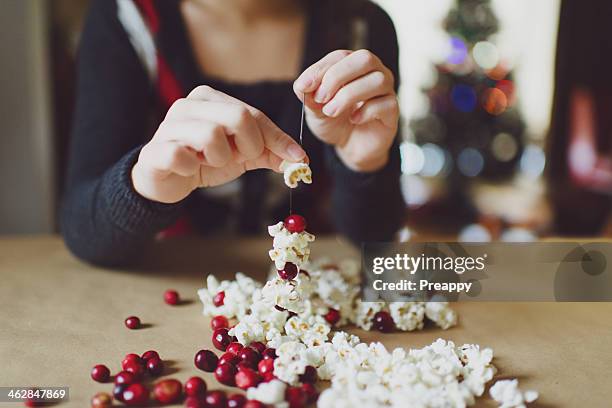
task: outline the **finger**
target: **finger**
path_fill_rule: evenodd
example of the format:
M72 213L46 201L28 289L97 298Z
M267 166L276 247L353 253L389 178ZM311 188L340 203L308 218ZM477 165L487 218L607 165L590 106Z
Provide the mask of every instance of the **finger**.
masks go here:
M156 142L150 143L143 147L139 160L145 168L151 168L163 173L174 173L184 177L188 177L194 175L199 171L200 161L192 150L175 142L167 142Z
M346 50L337 50L328 54L320 60L306 69L298 78L294 83L293 89L297 97L303 102L303 95L315 91L320 85L326 71L335 64L352 53L352 51Z
M349 83L374 71L380 71L385 72L387 69L376 55L367 50L360 50L354 52L336 63L327 70L324 74L320 85L317 89L314 98L317 103L324 104L331 100L339 89Z
M283 159L269 150L265 149L259 157L253 160L249 160L245 162L245 170L248 171L256 169L269 169L280 173L280 165Z
M372 98L378 97L393 92L392 84L387 75L380 71L374 71L342 87L328 103L323 106L322 111L327 117L337 117L348 111L353 111L358 102L365 102Z
M350 121L354 124L358 125L367 123L378 119L385 126L389 128L396 128L398 124L399 112L399 107L397 97L393 94L371 99L358 109L351 114Z

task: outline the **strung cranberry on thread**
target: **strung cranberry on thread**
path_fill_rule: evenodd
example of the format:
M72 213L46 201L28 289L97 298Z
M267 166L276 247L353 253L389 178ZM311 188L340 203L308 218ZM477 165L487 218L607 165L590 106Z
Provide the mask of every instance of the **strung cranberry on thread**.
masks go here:
M317 390L313 384L309 383L305 383L301 385L301 387L306 396L307 403L309 404L313 403L317 400L319 395Z
M307 224L305 218L300 215L294 214L285 218L284 222L284 226L289 232L294 233L298 233L303 232L306 228Z
M213 391L209 391L206 395L205 400L206 407L211 408L225 408L226 404L226 394L222 391L217 390Z
M234 354L238 354L244 347L241 343L237 342L232 342L227 346L226 351Z
M301 387L288 386L285 391L285 399L289 404L289 408L301 408L306 406L307 397L304 391L303 391Z
M251 347L258 351L261 355L266 348L266 345L263 343L259 341L254 341L249 344L249 347Z
M215 330L219 328L229 328L229 322L227 318L225 316L221 315L217 315L211 319L211 327L214 331Z
M126 405L133 406L141 406L147 404L149 400L149 391L143 384L139 383L135 383L130 385L123 391L122 400Z
M373 320L373 324L374 328L381 332L386 333L392 332L395 328L395 324L391 316L388 312L384 311L379 311L374 315Z
M209 350L201 350L196 353L194 359L194 363L197 368L203 371L208 372L213 372L218 364L218 357L213 351Z
M243 408L245 405L247 400L245 396L241 394L233 394L227 397L226 406L228 408Z
M213 298L213 302L214 306L219 307L224 305L225 292L223 291L219 291Z
M192 397L198 397L202 398L206 395L207 385L205 381L199 377L195 376L189 378L184 385L184 390L186 395Z
M298 267L294 264L290 262L286 262L283 268L283 269L277 271L279 277L284 280L292 280L296 278L298 273Z
M103 383L108 381L110 378L110 371L107 366L100 364L94 366L91 371L91 378L95 381Z
M263 358L258 364L258 369L259 373L263 375L270 372L270 373L274 371L274 360L270 358Z
M173 290L169 289L164 292L164 300L166 304L171 305L176 305L180 302L180 298L179 293L175 290Z
M264 374L262 374L263 382L269 382L273 380L277 379L273 372L268 372Z
M235 377L237 370L235 366L230 364L219 364L214 371L214 375L218 382L225 385L231 386L235 386Z
M182 398L182 383L175 379L164 379L154 384L153 391L153 396L156 401L162 404L169 404L177 402Z
M125 325L128 329L135 330L140 328L141 326L141 322L139 318L135 316L129 316L129 317L125 319Z
M339 311L335 309L331 308L330 307L328 311L324 316L325 320L332 326L336 325L339 321L341 316Z
M137 382L138 378L136 377L138 376L133 373L128 371L123 371L119 372L115 377L114 383L117 385L129 385Z
M153 357L146 361L146 367L149 374L153 376L158 376L162 374L164 369L164 364L162 360L157 357Z
M259 374L253 370L249 368L241 368L235 375L235 383L238 388L245 390L252 387L256 387L262 380Z
M229 334L227 328L220 328L213 331L212 342L217 349L222 351L226 351L228 345L232 342L232 338Z
M305 367L305 369L304 373L299 376L299 378L300 382L305 383L315 383L317 379L317 372L316 368L310 365L309 365Z
M273 360L277 358L276 350L273 348L266 348L262 353L262 358L265 359L271 359Z
M112 397L107 393L103 392L99 392L92 397L90 403L91 401L91 408L111 408L112 406Z

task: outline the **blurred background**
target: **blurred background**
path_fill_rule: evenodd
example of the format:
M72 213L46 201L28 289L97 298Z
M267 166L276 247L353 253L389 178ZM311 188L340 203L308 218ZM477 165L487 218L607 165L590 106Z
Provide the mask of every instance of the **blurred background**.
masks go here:
M438 234L457 234L462 240L528 240L543 236L612 235L610 212L612 192L611 135L605 119L612 116L612 106L605 103L607 95L612 96L612 79L606 71L612 57L612 31L605 20L612 10L605 1L579 2L512 0L376 0L395 21L400 45L402 81L400 93L402 112L402 182L409 222L401 239ZM58 201L62 194L74 92L75 55L88 0L3 0L0 4L1 48L0 74L4 97L0 102L0 175L2 187L0 205L0 234L56 232ZM584 119L593 121L594 134L586 134L575 124ZM583 110L575 93L582 91L589 103Z

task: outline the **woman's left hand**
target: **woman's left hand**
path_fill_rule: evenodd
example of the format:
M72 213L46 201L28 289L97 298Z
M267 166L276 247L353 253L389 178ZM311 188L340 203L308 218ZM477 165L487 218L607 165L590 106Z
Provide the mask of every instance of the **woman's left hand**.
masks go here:
M294 83L294 91L300 100L305 99L307 124L314 135L324 142L334 146L339 157L352 170L363 172L371 172L380 169L387 163L390 149L398 128L399 110L397 98L394 88L394 75L376 55L367 50L350 51L344 50L336 50L305 70Z

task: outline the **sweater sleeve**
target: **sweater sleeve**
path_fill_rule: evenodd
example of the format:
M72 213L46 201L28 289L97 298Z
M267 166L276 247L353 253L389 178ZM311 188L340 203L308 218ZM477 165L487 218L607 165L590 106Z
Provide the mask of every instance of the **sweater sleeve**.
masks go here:
M161 204L145 199L134 190L131 183L131 170L137 159L142 142L147 139L147 126L153 93L146 73L117 17L116 1L93 0L81 39L78 56L77 99L70 146L67 187L62 203L60 218L61 231L68 247L76 256L91 263L108 266L119 266L133 261L146 243L151 240L156 232L168 226L179 217L182 204Z
M374 173L359 173L347 168L337 156L333 147L325 146L326 161L333 175L334 187L332 194L332 212L336 228L356 244L378 241L389 241L400 228L404 219L405 207L400 188L400 169L399 134L390 151L390 159L386 166ZM363 14L368 24L369 35L368 48L380 58L383 62L394 74L396 91L399 85L399 51L395 29L389 16L379 7L368 2Z

